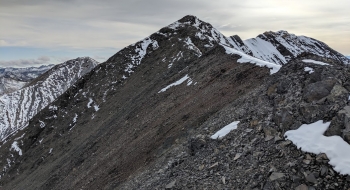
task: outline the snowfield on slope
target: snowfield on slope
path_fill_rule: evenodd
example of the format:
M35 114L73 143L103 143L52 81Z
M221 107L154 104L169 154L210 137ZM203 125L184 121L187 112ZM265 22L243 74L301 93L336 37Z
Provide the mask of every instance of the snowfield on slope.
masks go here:
M316 122L309 124L304 124L300 126L297 130L290 130L285 133L286 139L291 140L296 146L304 151L309 152L316 154L325 153L329 159L329 163L334 166L334 170L342 174L346 174L350 175L350 145L346 142L339 136L333 136L327 137L322 134L329 128L330 122L324 123L322 119Z
M287 63L287 61L286 59L271 43L264 40L258 37L256 38L249 39L244 41L244 43L251 51L252 52L254 57L270 62L275 63L277 64L281 62L283 63Z
M330 65L330 64L319 61L317 61L309 59L303 59L305 60L301 60L306 63L311 63L319 65Z
M225 136L230 132L233 130L237 129L238 125L241 122L239 121L235 121L227 125L218 131L213 135L209 138L214 139L221 139Z
M308 72L310 74L314 72L313 68L308 67L304 67L304 71Z
M258 59L254 57L248 55L230 47L228 47L224 45L222 45L225 49L227 54L236 54L241 56L240 60L239 58L238 61L240 63L252 63L261 67L267 66L266 67L270 68L270 74L274 74L274 73L278 72L281 67L281 65L279 65L265 61Z
M187 85L188 86L192 84L192 79L187 75L186 75L177 81L167 86L159 91L158 93L164 92L170 88L174 86L180 85L181 84L185 81L188 80Z

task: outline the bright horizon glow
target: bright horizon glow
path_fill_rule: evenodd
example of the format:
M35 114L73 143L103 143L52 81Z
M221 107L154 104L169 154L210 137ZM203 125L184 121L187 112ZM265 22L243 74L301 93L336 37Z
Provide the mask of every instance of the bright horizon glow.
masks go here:
M223 0L216 2L205 2L197 0L184 0L170 1L152 0L148 1L136 0L128 1L122 0L118 1L106 0L102 2L87 0L83 2L78 0L66 1L53 1L35 0L31 1L17 0L0 0L0 24L6 30L0 30L0 66L30 66L42 64L58 63L81 56L89 56L100 62L104 61L121 49L142 39L188 14L195 15L200 19L211 24L226 36L238 35L243 39L253 38L266 31L273 31L284 30L297 35L303 35L317 39L324 42L340 53L350 56L350 17L348 13L350 1L344 0L327 1L323 0L311 0L307 1L297 0L292 1L282 0L263 0L258 2L253 0L242 1L234 0ZM47 62L42 61L42 57L49 58Z

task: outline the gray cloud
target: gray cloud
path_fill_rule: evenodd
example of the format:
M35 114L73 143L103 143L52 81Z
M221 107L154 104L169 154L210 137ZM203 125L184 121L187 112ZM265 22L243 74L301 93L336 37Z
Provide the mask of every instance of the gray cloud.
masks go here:
M102 1L88 0L33 0L29 1L23 0L0 0L0 22L5 30L0 30L0 46L9 46L61 47L74 48L115 48L120 49L145 37L188 14L196 15L201 19L211 23L226 35L238 34L244 39L254 37L265 31L287 30L296 34L306 34L312 37L333 45L333 48L346 54L350 54L350 47L345 45L344 41L348 42L350 29L348 11L350 1L346 0L323 1L315 0L295 0L291 1L271 0L258 1L252 0L241 1L235 0L202 1L198 0L146 0L106 0Z
M47 62L51 60L48 56L42 56L37 59L38 61Z
M36 59L22 59L6 61L0 61L0 67L15 67L22 68L27 67L38 66L51 64L53 64L49 62L50 60L50 58L45 56L43 56Z

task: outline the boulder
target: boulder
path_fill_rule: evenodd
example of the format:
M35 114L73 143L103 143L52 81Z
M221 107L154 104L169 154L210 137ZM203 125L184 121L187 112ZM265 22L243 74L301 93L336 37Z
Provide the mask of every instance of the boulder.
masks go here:
M350 81L348 81L343 84L345 85L343 85L346 90L350 91Z
M269 177L271 181L272 181L285 177L285 174L284 173L274 172L269 176L271 177Z
M333 118L331 123L330 126L325 133L326 136L332 136L336 135L341 136L344 140L350 144L350 106L346 106L341 110L340 110L334 118Z
M287 80L282 80L282 81L278 83L276 90L277 93L279 94L283 94L287 93L291 82L290 80L286 79Z
M325 111L326 111L328 107L325 105L314 105L306 104L304 105L300 105L299 109L299 113L302 118L302 123L311 123L315 121L321 116L323 116Z
M335 96L339 96L344 94L348 94L350 92L346 91L348 90L346 89L340 85L335 85L332 90L331 93L331 95Z
M281 110L277 111L274 115L274 121L277 125L283 129L289 129L289 128L293 123L294 120L291 112L286 108L282 108Z
M189 140L188 144L188 148L189 154L193 156L194 155L201 149L205 147L207 144L205 137L202 135L198 135L198 136Z
M346 100L346 96L347 97L349 93L345 88L340 85L335 85L331 91L330 95L326 98L330 101L333 102L337 102Z
M296 190L308 190L309 189L307 185L303 184L299 185L299 186L294 189Z
M304 88L303 97L306 102L310 102L319 100L323 98L324 97L328 96L336 83L336 80L334 79L327 79L325 80L309 84Z

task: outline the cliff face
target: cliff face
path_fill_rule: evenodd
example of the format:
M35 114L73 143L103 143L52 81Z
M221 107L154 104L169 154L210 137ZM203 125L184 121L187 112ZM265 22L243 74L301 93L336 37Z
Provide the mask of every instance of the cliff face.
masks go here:
M348 187L349 182L333 170L326 157L319 158L311 153L307 156L283 137L286 131L299 128L301 124L314 122L320 120L331 121L348 103L349 68L334 60L312 54L299 56L283 66L252 57L232 44L231 41L210 25L193 16L187 16L146 38L123 49L79 79L55 100L39 112L29 121L28 126L9 138L0 148L0 165L3 169L0 182L3 187L9 189L190 189L219 188L238 189L251 188L264 189L283 188L292 189L300 185L324 187L337 183L338 187ZM220 139L210 138L222 127L235 121L239 121L238 128ZM321 172L320 167L328 171L317 176L313 173ZM342 125L337 125L333 128L341 130ZM325 89L321 92L316 91L320 86ZM304 177L312 174L316 181L311 177Z

